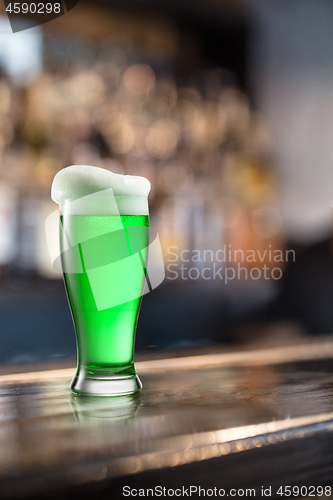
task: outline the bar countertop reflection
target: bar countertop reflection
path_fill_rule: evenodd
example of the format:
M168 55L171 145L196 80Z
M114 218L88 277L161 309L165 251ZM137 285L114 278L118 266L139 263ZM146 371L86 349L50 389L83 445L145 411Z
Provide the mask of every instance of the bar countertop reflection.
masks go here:
M333 483L332 455L333 405L333 341L322 339L314 343L244 352L216 352L203 354L201 350L190 355L137 361L136 366L145 388L139 396L110 398L85 398L72 395L68 386L75 369L59 366L49 370L35 370L23 373L1 373L0 378L0 498L54 498L61 494L63 498L110 498L111 493L121 498L123 485L152 488L158 484L173 487L192 485L226 488L258 488L262 486L275 488L285 485L321 485Z

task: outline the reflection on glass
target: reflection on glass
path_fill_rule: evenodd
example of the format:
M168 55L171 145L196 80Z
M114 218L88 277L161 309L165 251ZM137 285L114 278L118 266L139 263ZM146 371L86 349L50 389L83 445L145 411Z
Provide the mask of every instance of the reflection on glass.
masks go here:
M106 397L88 397L82 398L73 394L71 396L69 404L77 422L87 422L93 419L109 419L117 421L130 418L135 416L141 404L141 398L139 394L134 394L126 396L119 396L111 399Z

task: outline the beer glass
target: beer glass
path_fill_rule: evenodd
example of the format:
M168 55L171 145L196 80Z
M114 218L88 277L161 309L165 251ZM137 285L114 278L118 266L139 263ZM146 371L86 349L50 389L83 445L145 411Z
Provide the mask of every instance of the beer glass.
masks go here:
M65 202L60 206L60 241L61 259L64 282L76 332L78 361L77 371L71 384L71 390L78 395L110 396L127 395L141 390L142 385L135 371L133 356L136 327L144 288L147 276L146 268L149 239L149 222L147 198L128 202L129 195L123 201L113 195L112 189L106 190L77 200ZM141 215L139 209L130 214L126 207L135 205L136 201L138 206L146 206ZM125 210L119 211L118 206L125 206Z

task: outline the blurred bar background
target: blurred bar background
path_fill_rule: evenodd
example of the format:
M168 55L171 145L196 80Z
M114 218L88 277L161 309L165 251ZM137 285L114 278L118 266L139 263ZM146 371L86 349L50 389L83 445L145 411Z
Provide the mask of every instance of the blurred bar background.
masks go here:
M70 164L90 164L121 173L146 176L151 182L151 225L158 231L166 263L166 278L161 287L144 297L137 335L137 350L231 343L286 344L305 335L333 332L332 300L333 266L332 250L333 122L332 5L325 0L263 1L220 0L155 2L139 0L80 1L76 8L50 23L12 35L4 9L1 5L0 30L0 363L18 363L75 357L75 337L61 275L52 269L45 240L44 220L58 207L50 200L50 187L55 173Z

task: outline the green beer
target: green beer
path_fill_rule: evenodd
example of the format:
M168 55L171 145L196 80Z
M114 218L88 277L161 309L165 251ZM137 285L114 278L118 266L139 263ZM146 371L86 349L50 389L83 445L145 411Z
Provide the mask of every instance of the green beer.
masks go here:
M136 377L133 360L135 333L142 297L143 279L146 274L146 262L147 256L149 219L147 215L96 216L75 215L60 217L60 239L64 281L76 331L78 352L78 371L71 387L76 392L75 386L83 370L85 377L111 376L116 377ZM120 296L125 296L130 283L134 285L136 298L112 307L98 309L89 276L89 264L92 269L100 268L100 273L93 285L99 288L98 293L107 296L113 287ZM114 282L110 282L101 267L120 260L123 262L121 275L117 275ZM81 240L82 235L89 235L89 239L65 250L66 234L70 234L73 241ZM139 253L135 250L140 252L136 266L126 266L126 259ZM67 267L76 267L70 271L80 268L80 272L66 272ZM120 220L123 227L119 229ZM125 244L122 249L120 241Z
M148 255L149 237L148 196L150 189L150 181L141 177L118 175L96 167L77 165L62 169L55 177L52 186L51 197L60 207L60 248L63 277L76 332L78 359L77 371L71 385L72 391L79 395L110 396L126 395L139 391L142 385L135 371L133 358L136 326L143 293L148 292L149 280L146 269Z

